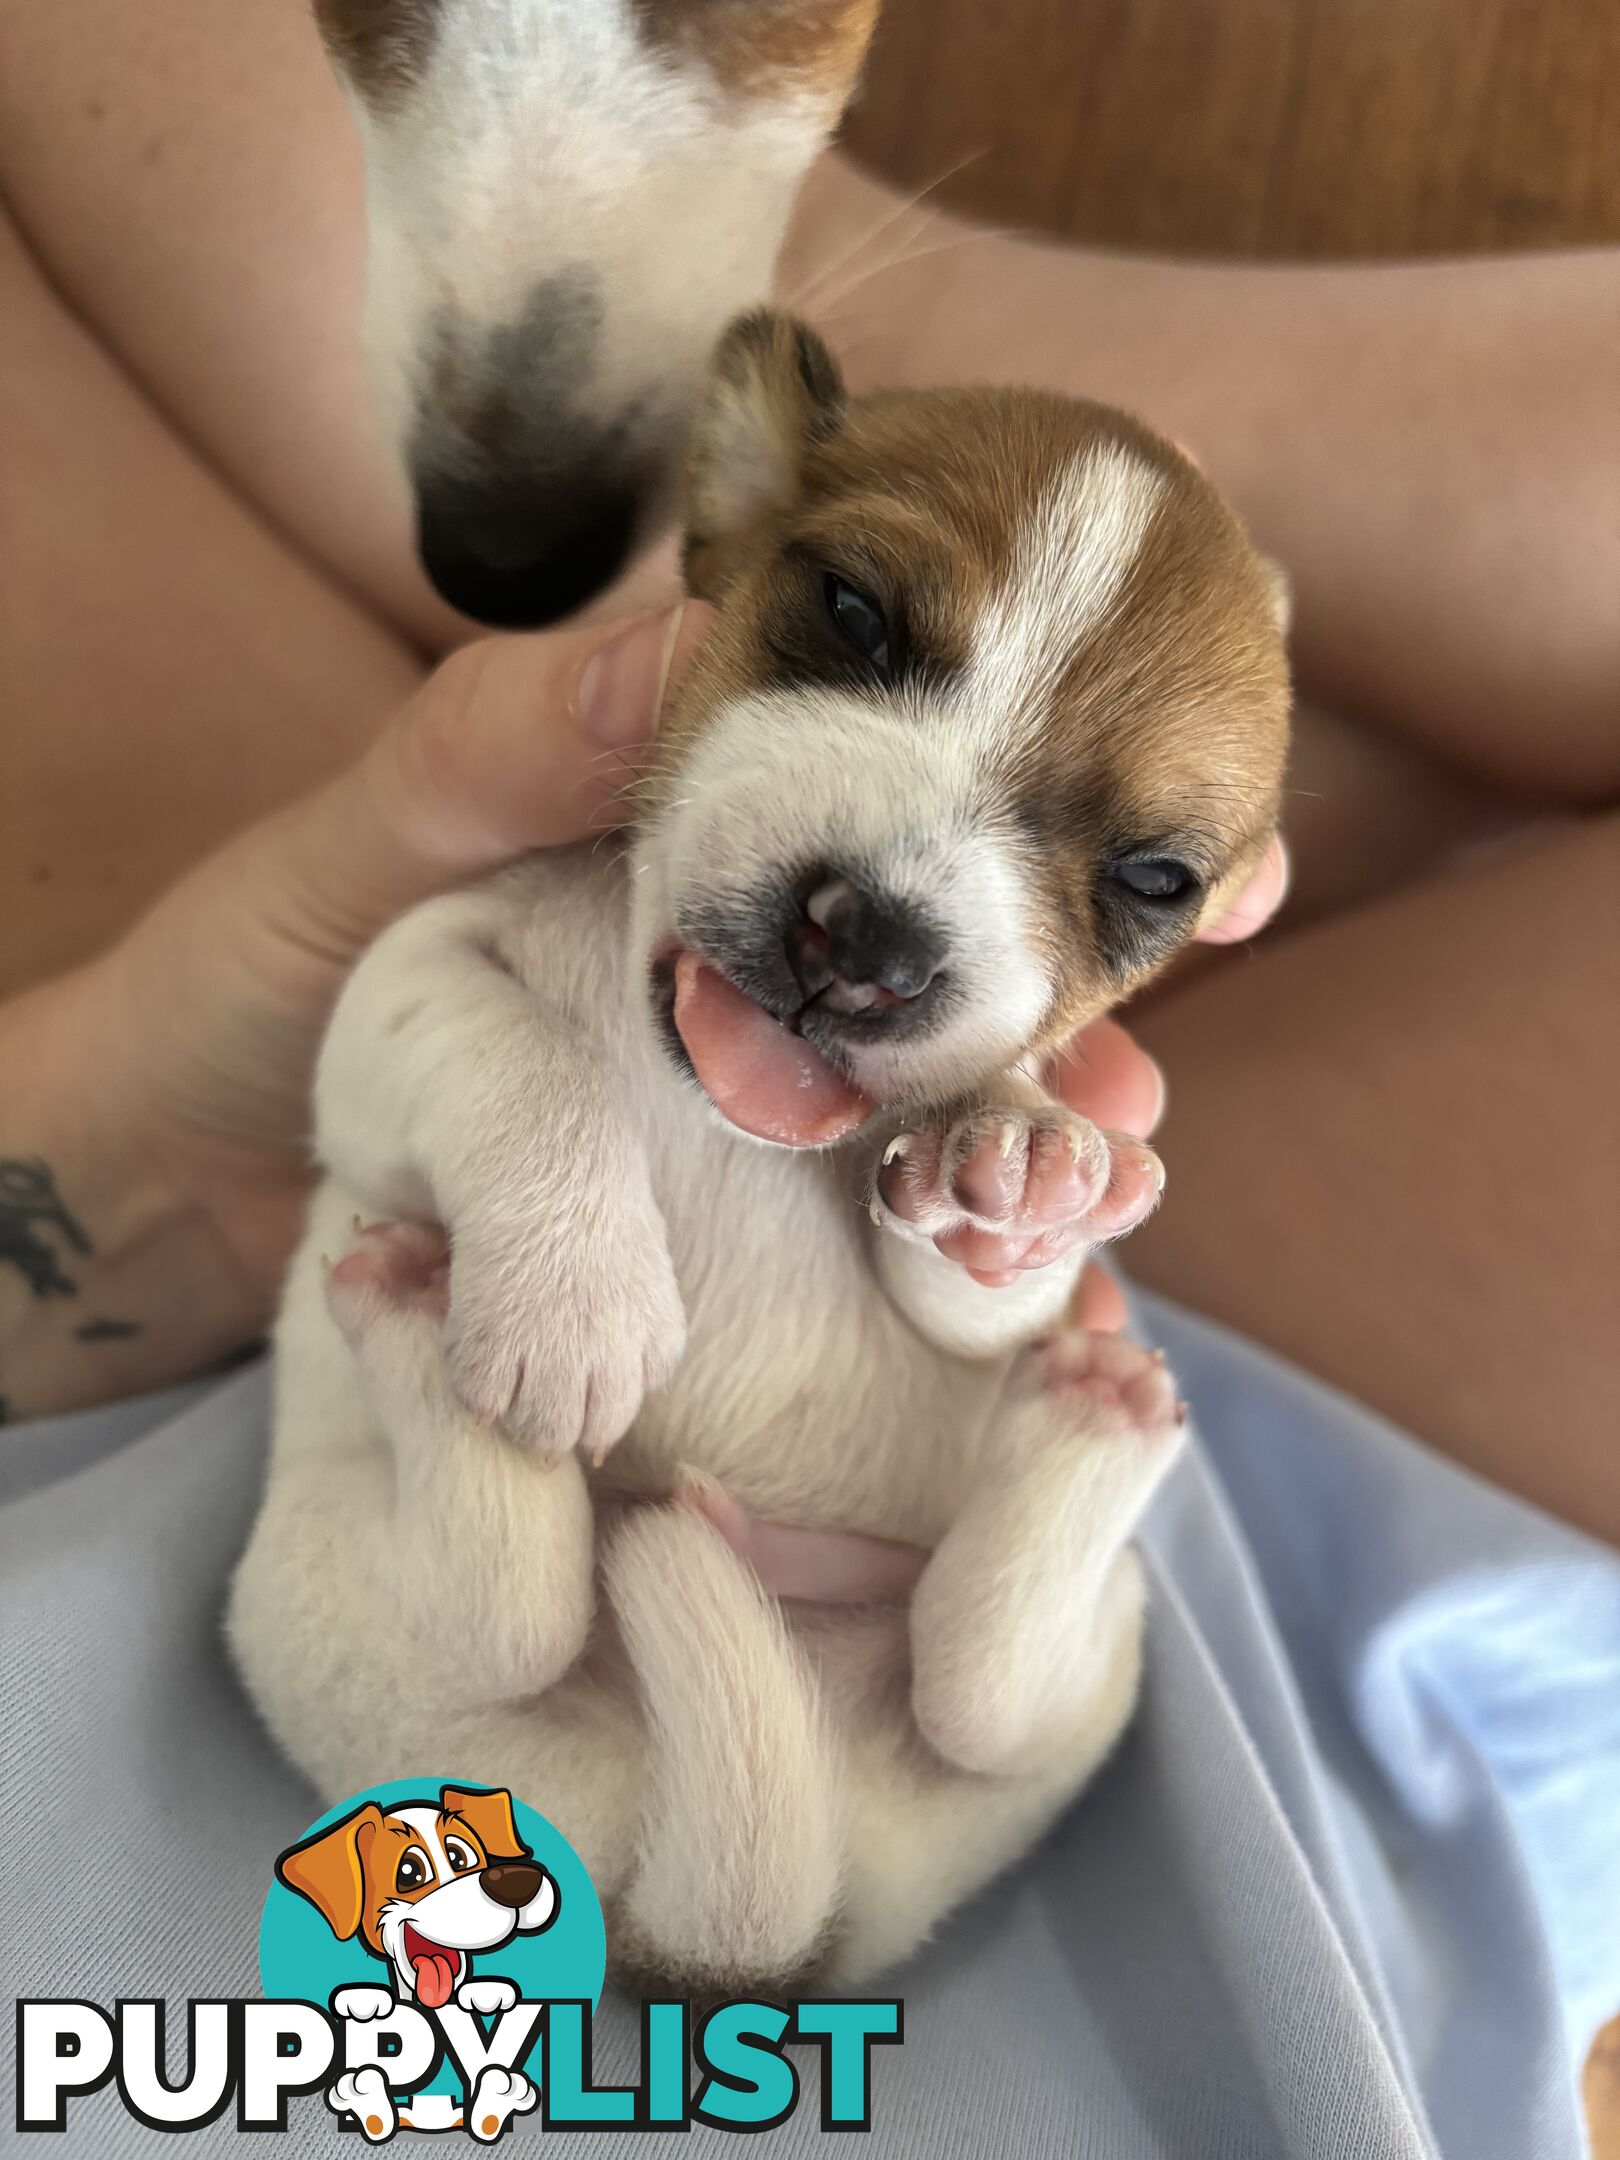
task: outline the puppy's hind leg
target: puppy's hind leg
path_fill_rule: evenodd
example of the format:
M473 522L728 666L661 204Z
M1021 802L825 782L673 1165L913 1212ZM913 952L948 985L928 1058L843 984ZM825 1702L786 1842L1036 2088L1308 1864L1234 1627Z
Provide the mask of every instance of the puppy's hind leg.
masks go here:
M442 1233L422 1224L386 1223L364 1230L327 1277L327 1301L354 1354L366 1400L394 1450L396 1516L379 1576L424 1657L448 1656L458 1694L494 1698L546 1688L574 1663L584 1647L594 1609L593 1508L579 1462L573 1455L551 1465L469 1414L449 1388L442 1350L442 1324L448 1300L449 1254Z
M1066 1333L1025 1354L1009 1383L974 1488L919 1580L911 1611L913 1714L924 1737L950 1764L979 1774L1031 1772L1049 1752L1106 1754L1130 1714L1140 1668L1141 1572L1126 1543L1180 1444L1182 1415L1168 1376L1155 1355L1117 1337Z
M648 1730L649 1775L636 1864L610 1937L619 1967L656 1976L699 1996L785 1988L819 1961L831 1928L840 1891L842 1825L840 1764L824 1723L817 1687L775 1604L722 1538L696 1510L678 1504L630 1514L612 1539L605 1561L606 1586L637 1678Z

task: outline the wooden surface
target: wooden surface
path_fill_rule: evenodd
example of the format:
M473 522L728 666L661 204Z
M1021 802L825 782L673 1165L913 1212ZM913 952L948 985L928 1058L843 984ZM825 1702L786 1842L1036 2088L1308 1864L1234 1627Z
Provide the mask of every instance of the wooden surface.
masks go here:
M1381 257L1620 241L1620 0L889 0L846 139L873 168L980 218L1128 249L1268 258ZM1620 2160L1620 2017L1594 2046L1583 2083L1595 2160Z
M846 130L855 150L877 168L918 188L966 160L939 197L988 218L1128 248L1266 257L1390 256L1620 240L1620 0L887 0L861 100Z

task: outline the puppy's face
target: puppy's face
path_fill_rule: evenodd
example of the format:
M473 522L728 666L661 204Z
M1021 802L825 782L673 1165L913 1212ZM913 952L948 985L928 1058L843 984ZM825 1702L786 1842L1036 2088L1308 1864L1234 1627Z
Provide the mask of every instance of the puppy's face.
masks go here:
M446 1788L437 1803L406 1804L385 1812L372 1803L279 1857L276 1870L282 1882L315 1905L340 1939L358 1938L394 1971L397 1993L432 2008L442 2007L468 1972L470 1953L503 1945L518 1931L541 1932L556 1914L556 1888L520 1840L508 1793Z
M766 291L793 191L840 114L872 26L877 0L314 0L318 23L359 120L366 158L368 243L367 339L383 424L407 471L425 568L452 604L489 623L532 625L571 610L608 582L662 507L713 343L730 316Z
M1280 584L1215 490L1183 455L1130 420L1099 407L1026 392L903 393L850 403L820 342L784 317L753 315L723 342L692 457L688 563L691 586L723 610L670 718L643 802L636 848L636 932L656 997L670 1002L672 961L693 953L878 1100L943 1100L1061 1038L1141 985L1236 895L1273 833L1286 743L1288 698Z

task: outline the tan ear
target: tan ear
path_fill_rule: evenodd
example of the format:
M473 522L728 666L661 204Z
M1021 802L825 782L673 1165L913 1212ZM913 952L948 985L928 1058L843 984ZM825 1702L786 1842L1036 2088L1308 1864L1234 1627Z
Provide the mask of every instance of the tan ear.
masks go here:
M485 1792L447 1786L441 1789L440 1803L443 1813L460 1816L474 1832L490 1860L510 1860L528 1856L529 1850L517 1830L510 1794L504 1789Z
M364 1855L384 1818L376 1803L368 1803L352 1815L281 1854L274 1865L278 1880L316 1906L338 1940L349 1940L358 1933L364 1913Z
M723 335L711 364L709 383L694 423L687 465L687 528L685 566L689 588L698 598L719 599L744 547L792 506L799 493L804 449L836 431L845 411L846 393L835 361L817 334L791 316L761 308L738 318Z

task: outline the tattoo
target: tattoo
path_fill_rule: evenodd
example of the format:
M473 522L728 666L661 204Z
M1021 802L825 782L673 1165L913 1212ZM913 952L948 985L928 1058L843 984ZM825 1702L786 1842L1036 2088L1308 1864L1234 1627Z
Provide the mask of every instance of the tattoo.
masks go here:
M0 1262L16 1267L36 1300L78 1296L79 1282L66 1271L66 1253L90 1258L95 1250L90 1236L57 1192L54 1174L46 1163L40 1159L0 1158ZM137 1323L93 1315L74 1330L76 1340L88 1343L128 1340L142 1331ZM5 1423L10 1406L0 1396L0 1423Z
M137 1323L96 1316L80 1325L74 1330L76 1340L87 1343L127 1340L140 1334L142 1329Z
M57 1231L71 1249L86 1257L94 1251L90 1238L57 1193L53 1173L41 1160L0 1159L0 1259L19 1268L35 1298L77 1295L77 1283L65 1273L55 1249L38 1231L48 1229Z

